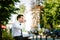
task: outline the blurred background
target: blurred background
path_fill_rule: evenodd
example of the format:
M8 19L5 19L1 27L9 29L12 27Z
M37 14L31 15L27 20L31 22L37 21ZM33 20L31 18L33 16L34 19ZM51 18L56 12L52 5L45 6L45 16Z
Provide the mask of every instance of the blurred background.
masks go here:
M49 39L50 38L53 37L57 40L60 40L60 39L56 39L56 38L60 38L60 0L6 0L8 1L4 0L0 0L0 23L2 34L2 39L5 40L14 40L11 35L11 31L12 25L16 20L17 22L16 18L18 14L23 14L25 19L26 19L26 22L23 24L25 28L23 29L26 29L28 31L29 31L30 34L34 34L34 38L36 34L37 35L42 35L42 38L46 38L47 35ZM24 31L25 31L26 30L24 30ZM36 32L35 33L35 31L36 31ZM30 38L30 37L29 36L29 38Z

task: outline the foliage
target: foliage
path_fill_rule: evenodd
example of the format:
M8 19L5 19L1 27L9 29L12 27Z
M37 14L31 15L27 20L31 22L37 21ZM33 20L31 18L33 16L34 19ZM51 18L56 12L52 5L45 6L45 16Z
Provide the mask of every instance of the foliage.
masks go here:
M20 5L20 11L19 9L20 13L24 13L25 9L25 7L22 3L22 5Z
M2 40L14 40L11 35L12 34L8 34L7 30L3 30L2 33Z
M23 4L21 4L18 11L15 12L19 14L24 14L25 10L25 5Z
M4 0L0 0L0 20L2 24L6 24L10 18L8 18L12 15L11 14L17 13L14 11L19 9L17 8L15 8L15 3L20 1L18 0L6 0L8 1Z
M45 28L48 24L51 28L55 28L56 26L56 25L60 24L60 0L47 0L44 2L44 6L43 13L44 13L42 17L42 18L44 21Z
M19 9L15 7L15 3L20 1L18 0L0 0L0 28L2 23L3 25L4 23L4 25L8 23L8 21L10 18L11 14L17 13L15 11ZM4 29L2 30L1 28L2 31L2 40L13 40L10 34L9 36L6 30L5 32Z
M40 16L40 28L43 28L44 26L43 14L43 12L39 12L41 13Z

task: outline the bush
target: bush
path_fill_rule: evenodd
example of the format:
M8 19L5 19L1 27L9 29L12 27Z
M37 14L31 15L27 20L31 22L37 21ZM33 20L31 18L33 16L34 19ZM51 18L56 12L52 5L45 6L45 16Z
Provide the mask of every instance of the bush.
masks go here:
M14 40L11 35L12 34L8 34L7 31L8 30L2 30L2 40Z

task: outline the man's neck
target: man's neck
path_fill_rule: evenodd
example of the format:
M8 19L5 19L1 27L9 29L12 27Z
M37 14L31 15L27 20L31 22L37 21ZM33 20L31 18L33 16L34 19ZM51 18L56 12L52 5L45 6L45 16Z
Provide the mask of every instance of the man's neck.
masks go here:
M20 23L22 23L18 20L16 20Z

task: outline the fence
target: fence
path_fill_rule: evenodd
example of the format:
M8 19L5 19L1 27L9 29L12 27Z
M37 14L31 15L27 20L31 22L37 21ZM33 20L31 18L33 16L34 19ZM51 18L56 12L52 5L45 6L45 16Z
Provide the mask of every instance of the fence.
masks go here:
M45 36L45 38L42 37L42 35L38 35L41 37L39 39L37 34L36 36L35 34L36 38L34 38L34 35L32 39L33 40L57 40L54 36L49 38L47 37L49 36ZM60 40L59 38L58 40Z

